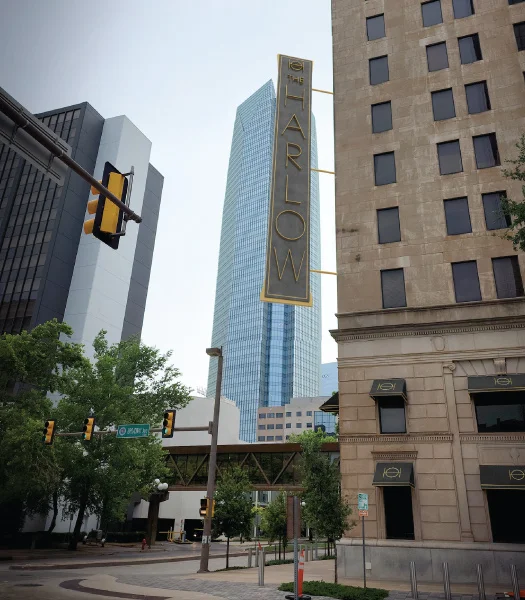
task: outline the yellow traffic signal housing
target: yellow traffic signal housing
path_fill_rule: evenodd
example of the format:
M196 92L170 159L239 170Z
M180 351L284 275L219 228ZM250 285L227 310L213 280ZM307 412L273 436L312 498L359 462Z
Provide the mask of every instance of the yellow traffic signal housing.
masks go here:
M215 511L215 501L214 499L210 502L209 498L204 498L200 500L200 504L199 515L204 518L209 516L214 517ZM209 510L211 504L211 515L209 515Z
M92 234L98 239L107 245L114 249L118 248L120 238L123 234L122 228L123 220L123 211L101 193L96 200L89 200L87 208L88 213L95 216L84 223L84 232L87 234ZM110 163L106 161L101 184L105 187L119 199L123 202L127 199L128 181L125 175L123 175ZM100 194L96 189L92 187L90 192L95 195Z
M82 439L86 441L91 441L93 435L95 424L95 417L89 417L84 420Z
M56 421L49 418L45 423L43 431L44 436L43 437L43 443L46 445L52 445L55 432Z
M163 427L162 432L162 438L172 438L174 433L174 429L176 410L169 410L164 413Z

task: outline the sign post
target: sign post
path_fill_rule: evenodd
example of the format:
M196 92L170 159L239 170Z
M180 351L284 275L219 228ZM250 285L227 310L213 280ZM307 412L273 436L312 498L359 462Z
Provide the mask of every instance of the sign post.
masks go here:
M137 438L148 437L150 432L150 424L129 424L125 425L118 425L116 437L119 438Z
M362 530L363 564L363 575L364 587L366 590L366 563L365 540L365 516L368 516L368 494L364 493L358 493L358 507L359 515L362 519Z

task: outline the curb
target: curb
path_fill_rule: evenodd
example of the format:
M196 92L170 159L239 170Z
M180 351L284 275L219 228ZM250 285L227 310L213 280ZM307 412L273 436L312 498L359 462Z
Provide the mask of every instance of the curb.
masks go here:
M159 558L127 560L128 559L108 561L79 562L34 564L16 564L9 567L10 570L19 570L29 571L50 570L77 569L116 566L145 565L150 564L163 563L182 562L200 560L199 554L194 556L176 557L167 557ZM229 558L247 556L245 552L241 553L230 553ZM210 554L210 559L221 558L226 558L226 554Z

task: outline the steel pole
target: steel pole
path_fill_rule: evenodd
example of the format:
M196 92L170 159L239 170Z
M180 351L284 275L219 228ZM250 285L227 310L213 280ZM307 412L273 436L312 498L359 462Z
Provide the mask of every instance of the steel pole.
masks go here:
M443 564L444 590L445 600L451 600L452 596L451 595L450 580L448 564L449 563L445 562Z
M479 600L486 600L483 572L482 566L481 564L477 564L477 584L478 588Z
M365 518L363 515L362 520L362 539L363 561L363 575L364 587L366 590L366 562L365 541Z
M212 502L215 490L217 455L218 433L221 390L222 382L223 360L222 347L221 352L218 358L218 366L215 401L214 410L208 473L207 492L209 510L204 520L203 537L203 542L201 548L201 555L199 572L209 572L208 566L210 550L212 521L211 512Z
M415 563L416 562L412 561L410 563L410 571L411 589L412 597L414 600L418 600L417 579Z
M510 565L511 575L512 585L514 594L514 598L515 600L519 600L521 596L520 595L520 588L517 574L516 565L512 564Z

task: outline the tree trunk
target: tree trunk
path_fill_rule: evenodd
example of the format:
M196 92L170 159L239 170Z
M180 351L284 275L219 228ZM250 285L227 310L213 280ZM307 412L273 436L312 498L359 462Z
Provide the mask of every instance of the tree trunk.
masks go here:
M69 543L68 550L76 550L79 539L80 534L88 499L89 494L89 490L86 490L85 494L81 498L77 517L74 528L73 535Z
M226 569L230 568L229 567L229 551L230 537L227 537L227 544L226 561Z
M279 560L281 560L281 537L279 537L279 542L278 540L279 548Z
M336 542L334 539L334 553L335 559L334 574L335 584L339 583L338 582L338 576L337 557L337 549Z
M51 533L54 529L56 525L56 523L58 512L58 491L54 491L52 496L53 508L52 520L48 529L48 533Z

